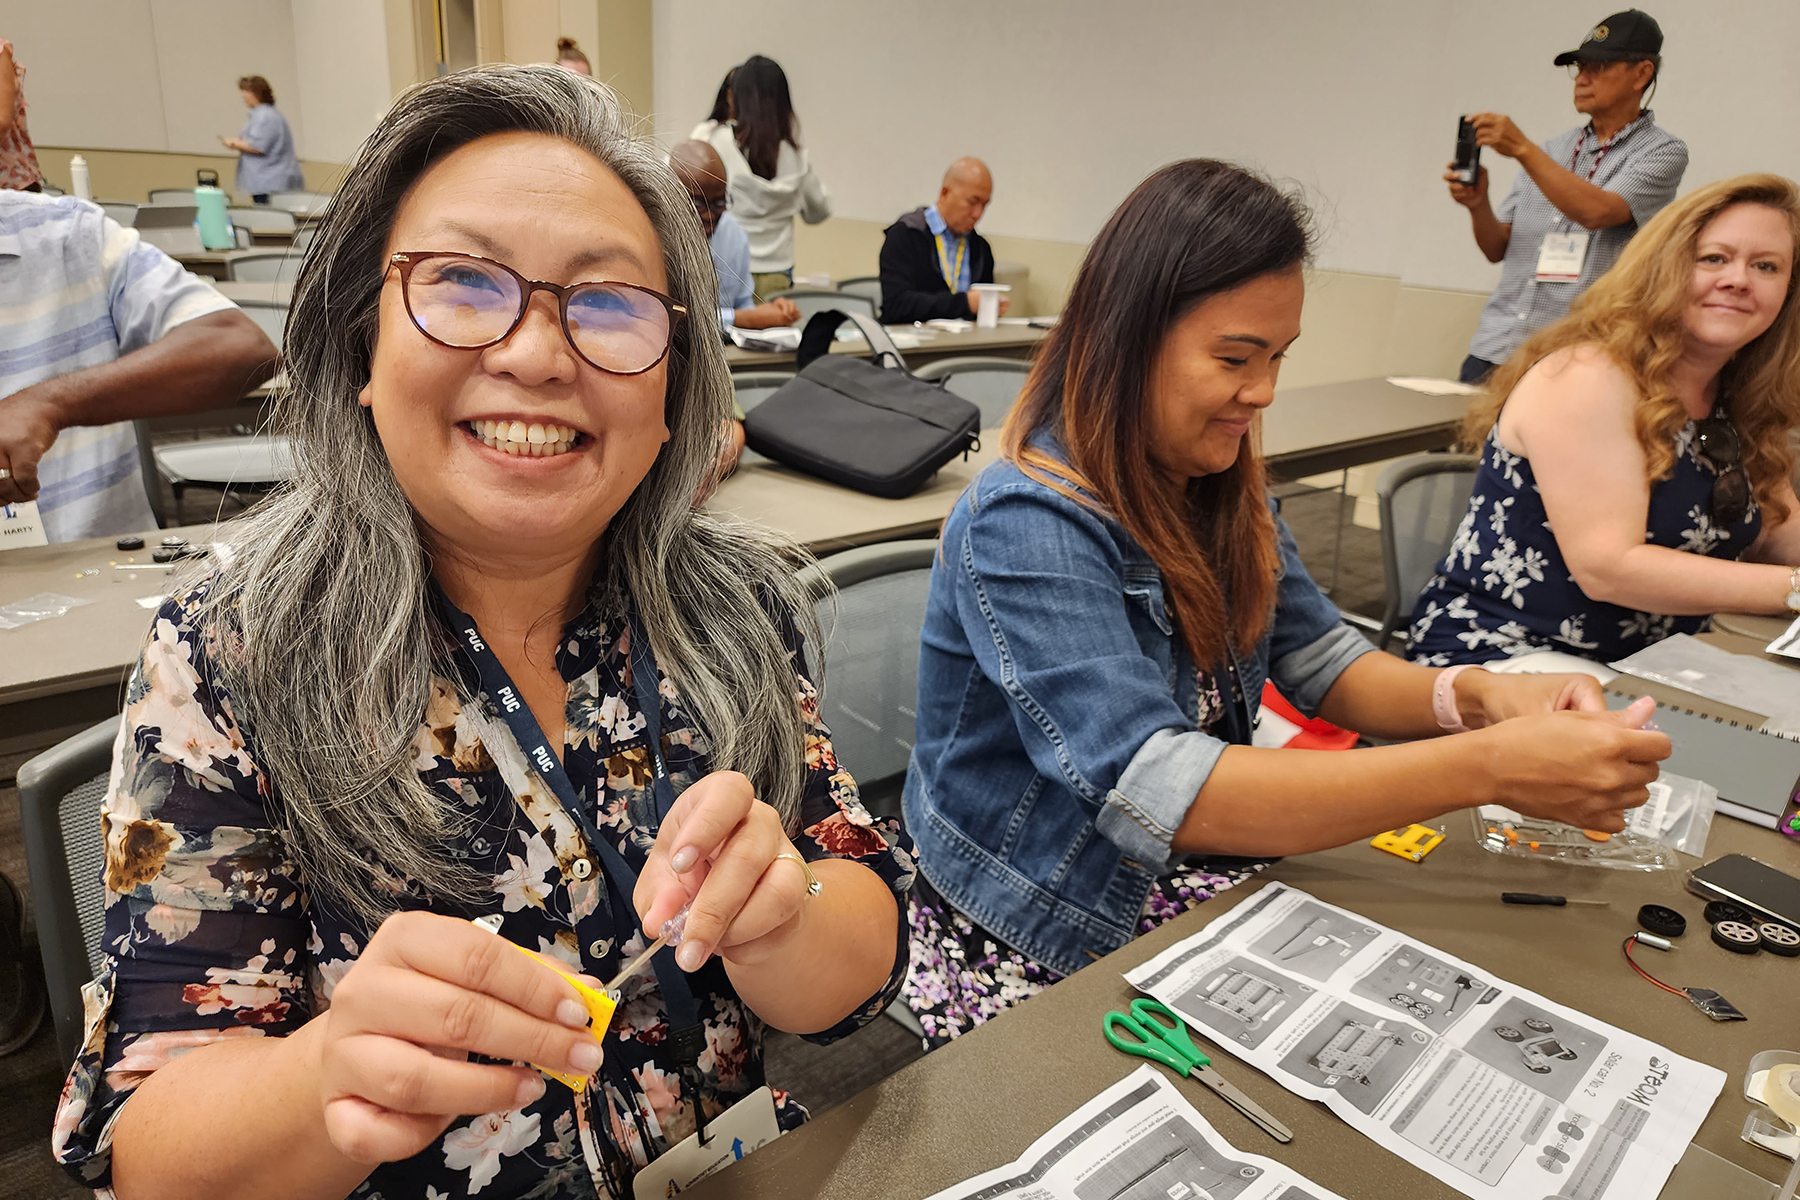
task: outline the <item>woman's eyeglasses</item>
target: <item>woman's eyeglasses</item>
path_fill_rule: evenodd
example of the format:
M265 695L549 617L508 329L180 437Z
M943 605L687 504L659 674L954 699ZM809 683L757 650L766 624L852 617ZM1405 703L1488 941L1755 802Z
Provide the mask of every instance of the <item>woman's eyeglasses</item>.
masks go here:
M482 349L505 341L523 321L532 294L541 289L557 297L562 331L579 356L595 368L611 374L634 375L650 370L666 357L675 331L687 310L664 294L636 285L610 281L561 285L527 279L506 265L474 255L431 252L406 252L393 255L389 265L400 270L404 303L414 324L428 339L449 348Z
M1733 426L1723 417L1713 416L1696 421L1696 453L1716 473L1709 504L1710 516L1715 524L1721 526L1733 525L1743 520L1749 509L1751 490L1743 468L1740 440Z

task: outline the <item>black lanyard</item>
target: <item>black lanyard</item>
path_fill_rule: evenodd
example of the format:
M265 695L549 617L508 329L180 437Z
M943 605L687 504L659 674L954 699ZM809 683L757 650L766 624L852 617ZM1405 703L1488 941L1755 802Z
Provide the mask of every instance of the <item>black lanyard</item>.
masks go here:
M532 768L554 792L565 811L575 821L589 847L602 858L608 882L621 902L616 910L607 898L616 931L628 930L635 917L630 895L639 877L613 843L599 832L587 808L583 806L562 764L504 668L473 622L433 582L433 593L443 617L458 637L460 648L475 667L484 692L494 702ZM705 1141L697 1059L706 1045L697 1002L685 975L675 961L673 947L664 947L651 963L670 1016L670 1045L689 1084L697 1125ZM654 655L633 609L629 615L630 657L634 689L645 723L646 746L652 763L655 809L649 827L653 833L676 800L660 747L660 704Z

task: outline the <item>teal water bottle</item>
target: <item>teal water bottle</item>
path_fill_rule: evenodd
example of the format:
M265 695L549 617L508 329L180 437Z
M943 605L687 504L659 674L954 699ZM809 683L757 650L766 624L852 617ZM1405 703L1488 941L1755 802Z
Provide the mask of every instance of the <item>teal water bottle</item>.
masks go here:
M196 222L203 246L209 250L228 250L236 247L235 235L227 211L227 200L225 194L217 185L217 173L206 170L202 176L211 176L210 180L202 177L194 192L197 215Z

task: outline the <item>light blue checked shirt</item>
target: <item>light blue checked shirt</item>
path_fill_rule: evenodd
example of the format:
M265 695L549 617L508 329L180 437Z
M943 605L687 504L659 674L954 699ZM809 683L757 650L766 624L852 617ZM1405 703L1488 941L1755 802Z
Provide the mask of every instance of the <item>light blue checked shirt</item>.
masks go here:
M135 230L120 227L89 201L0 190L0 414L11 395L41 381L110 362L153 343L181 323L207 313L233 308L232 303L155 247L143 243ZM131 422L108 425L64 429L39 464L39 506L45 534L54 543L155 527Z
M1498 221L1512 225L1500 281L1483 310L1468 353L1493 364L1503 363L1530 334L1566 315L1573 300L1611 267L1633 235L1675 197L1689 160L1686 144L1655 124L1653 111L1645 110L1602 147L1589 124L1568 131L1544 143L1543 150L1556 164L1625 199L1632 217L1623 224L1592 232L1580 277L1573 281L1536 281L1535 276L1543 236L1581 228L1557 209L1525 171L1520 171L1509 193L1494 211Z

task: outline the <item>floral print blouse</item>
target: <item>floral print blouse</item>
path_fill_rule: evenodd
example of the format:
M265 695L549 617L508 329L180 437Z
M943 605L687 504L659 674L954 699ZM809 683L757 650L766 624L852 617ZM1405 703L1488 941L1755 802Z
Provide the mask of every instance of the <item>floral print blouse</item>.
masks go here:
M268 815L282 789L258 767L256 746L212 664L219 655L218 633L192 619L205 585L163 605L131 681L103 819L106 845L105 967L85 990L86 1034L61 1098L52 1135L55 1156L82 1182L109 1197L113 1121L138 1084L173 1057L215 1040L288 1035L322 1010L374 931L310 895L303 868L289 857ZM609 978L646 944L634 914L614 927L601 864L547 784L535 774L466 661L441 669L415 743L417 771L464 820L445 853L493 879L491 897L469 912L431 901L417 880L394 878L395 904L471 917L500 914L500 935L597 977ZM695 1130L694 1097L666 1044L670 1020L652 972L631 979L604 1040L605 1063L582 1094L549 1079L545 1096L521 1110L462 1117L414 1158L380 1165L351 1195L368 1200L462 1196L541 1198L628 1196L634 1171ZM579 798L633 869L642 869L655 835L632 815L653 811L651 764L631 675L629 619L592 601L565 631L556 664L568 687L563 765ZM909 958L904 903L915 873L910 844L894 822L873 819L834 754L790 627L797 692L808 728L807 775L795 845L806 858L851 858L874 869L899 897L898 947L893 971L882 988L843 1022L809 1039L829 1043L877 1017L896 993ZM689 977L704 1025L699 1095L708 1119L763 1083L760 1020L741 1003L717 958ZM671 681L658 675L663 753L676 793L709 772L708 745ZM784 1130L803 1122L805 1113L777 1090L777 1117Z

